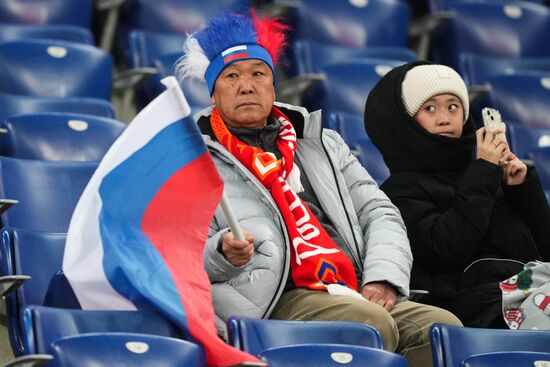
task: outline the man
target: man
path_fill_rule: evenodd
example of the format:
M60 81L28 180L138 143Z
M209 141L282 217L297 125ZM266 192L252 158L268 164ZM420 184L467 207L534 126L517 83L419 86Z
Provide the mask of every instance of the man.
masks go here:
M461 325L457 318L444 310L407 301L412 258L404 225L397 209L380 190L337 133L321 128L321 111L310 113L303 108L275 102L275 64L284 40L284 27L275 20L259 19L252 13L250 17L233 15L214 20L201 32L188 38L185 49L186 56L177 66L180 77L205 77L214 107L199 113L198 122L219 172L225 183L225 190L244 234L244 240L239 240L230 232L227 220L219 208L211 224L204 260L212 285L212 297L222 333L224 321L232 315L293 320L336 320L362 322L375 326L381 333L386 349L403 353L412 367L432 365L428 333L429 327L433 322Z

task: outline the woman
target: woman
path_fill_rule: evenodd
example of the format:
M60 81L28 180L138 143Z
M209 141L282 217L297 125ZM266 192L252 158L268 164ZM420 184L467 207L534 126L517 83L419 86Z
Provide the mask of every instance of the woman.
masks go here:
M407 227L414 259L410 287L429 291L420 301L448 309L457 315L466 326L491 327L506 327L501 312L501 293L498 283L521 271L524 263L533 260L550 261L550 211L535 170L527 166L510 151L501 131L475 130L474 122L470 116L467 89L461 77L450 67L423 62L413 62L394 69L384 76L371 92L367 100L365 112L365 126L368 134L383 155L391 174L381 187L400 210Z

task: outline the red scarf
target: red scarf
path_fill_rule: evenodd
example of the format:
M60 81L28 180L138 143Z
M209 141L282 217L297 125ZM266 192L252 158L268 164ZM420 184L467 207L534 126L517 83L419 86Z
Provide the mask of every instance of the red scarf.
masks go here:
M283 217L292 244L291 255L291 272L296 287L320 290L326 290L326 284L339 284L344 285L357 291L357 281L353 265L347 256L339 249L307 206L290 187L286 181L293 167L293 161L297 146L296 134L292 125L281 111L274 106L270 112L282 124L275 144L283 157L278 161L273 153L264 151L257 147L247 145L232 135L225 125L217 109L213 110L210 121L213 130L218 141L246 166L265 187L269 190Z

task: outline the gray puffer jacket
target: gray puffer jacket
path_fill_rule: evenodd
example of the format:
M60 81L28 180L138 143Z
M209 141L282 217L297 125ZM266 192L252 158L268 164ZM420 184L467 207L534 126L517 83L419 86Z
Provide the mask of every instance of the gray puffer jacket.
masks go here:
M363 272L362 284L375 281L387 281L397 288L402 299L409 295L409 280L412 258L405 227L398 210L378 187L375 182L350 151L340 136L335 131L322 129L321 111L309 113L303 108L285 104L275 103L294 125L298 136L298 146L296 158L301 162L302 171L308 178L323 209L347 244L351 247L352 260ZM255 236L255 253L251 261L243 267L233 267L217 249L221 238L228 230L228 223L220 207L216 211L209 233L204 255L204 263L212 285L211 290L220 334L225 335L225 321L232 315L242 315L259 318L268 318L284 289L290 269L290 254L289 239L281 214L267 189L233 156L222 145L203 135L219 173L225 184L225 192L241 227ZM211 110L207 109L197 114L196 119L210 115Z

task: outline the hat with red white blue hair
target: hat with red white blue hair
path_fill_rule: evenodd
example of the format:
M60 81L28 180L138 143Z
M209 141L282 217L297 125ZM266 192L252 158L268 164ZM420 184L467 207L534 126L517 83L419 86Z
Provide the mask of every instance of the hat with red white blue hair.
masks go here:
M210 20L205 29L189 36L184 45L184 56L176 63L176 74L180 80L186 77L191 77L206 80L210 94L213 94L215 83L222 70L233 62L249 59L259 59L266 63L271 69L275 81L275 67L283 47L286 43L286 37L285 32L288 28L277 19L259 18L254 11L250 11L249 15L237 14L230 14Z

